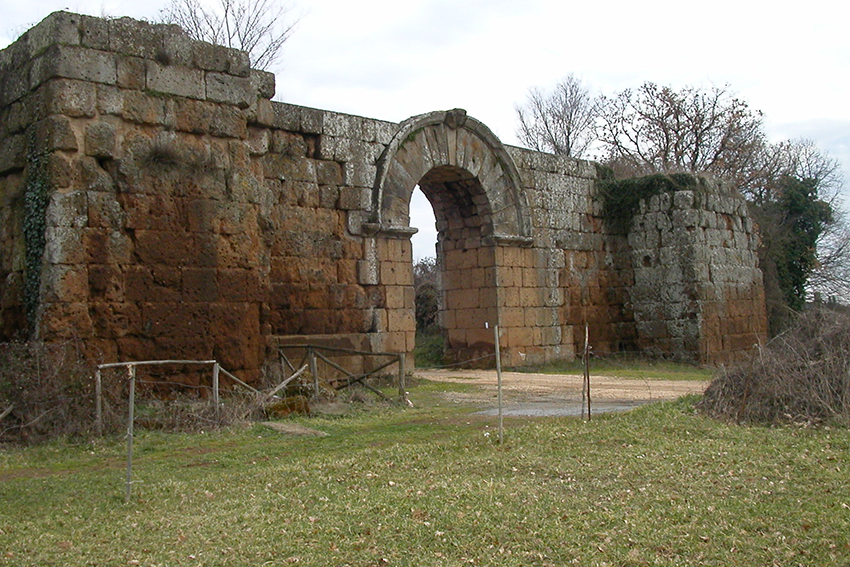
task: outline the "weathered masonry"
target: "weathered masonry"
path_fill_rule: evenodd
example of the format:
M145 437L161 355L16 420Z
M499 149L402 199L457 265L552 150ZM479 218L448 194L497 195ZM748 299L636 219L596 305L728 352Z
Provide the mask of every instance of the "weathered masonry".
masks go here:
M52 14L0 54L0 338L76 339L98 362L160 358L215 358L250 379L260 370L270 344L284 337L346 345L364 350L412 353L415 331L409 215L411 193L418 184L433 205L439 231L438 258L442 281L441 322L451 354L459 360L493 351L492 325L500 324L506 365L573 357L583 344L585 321L596 351L639 350L709 362L731 360L765 335L762 280L755 253L756 237L743 200L717 186L658 195L642 203L627 231L613 231L602 219L595 164L504 146L486 126L460 110L433 112L397 124L270 101L275 87L273 75L250 69L245 53L190 40L178 28L123 19L106 20L63 12Z

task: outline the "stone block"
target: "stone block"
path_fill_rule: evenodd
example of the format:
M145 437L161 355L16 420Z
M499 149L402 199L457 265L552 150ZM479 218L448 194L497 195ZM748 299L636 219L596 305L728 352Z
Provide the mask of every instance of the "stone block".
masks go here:
M268 154L262 158L264 174L266 178L278 179L286 181L317 183L315 161L306 158L302 158L278 154Z
M13 102L21 100L31 91L30 76L33 65L30 61L20 67L3 74L3 79L0 83L0 107L12 104Z
M115 157L116 147L116 130L114 126L108 122L104 121L97 121L87 125L85 131L85 153L89 156L100 158L111 158Z
M335 186L319 186L319 206L323 208L332 209L336 209L339 199L339 189Z
M173 266L194 264L196 258L193 254L195 247L194 239L190 234L167 231L136 230L136 253L140 261L146 265L166 265Z
M252 124L265 127L274 127L274 112L272 108L272 102L262 98L257 98L255 102L245 111L247 120Z
M99 301L120 302L124 300L124 276L120 267L114 264L96 264L88 266L88 285L92 300Z
M140 57L154 57L155 51L152 42L153 30L150 24L125 17L109 21L109 47L111 51L123 54L129 54Z
M94 192L107 192L111 193L109 198L114 201L115 197L114 193L115 187L114 182L110 174L102 168L94 158L87 156L83 156L76 160L75 187L81 190L86 190ZM89 209L89 216L97 215L98 211Z
M339 208L345 210L355 210L366 211L371 209L371 197L372 193L369 188L361 187L356 187L342 186L340 190Z
M11 170L22 169L26 166L26 155L27 147L25 135L5 136L0 141L0 173L4 173Z
M41 269L41 288L40 293L41 301L48 303L63 302L67 303L71 302L76 303L85 301L89 298L88 287L88 275L86 266L74 265L50 264Z
M249 128L246 143L248 150L251 155L264 155L268 153L271 145L271 134L269 130L265 128Z
M206 337L206 326L189 325L180 335L170 335L162 334L155 339L156 351L160 356L170 359L195 360L209 360L213 358L214 352L214 345Z
M257 94L251 81L249 78L237 77L221 73L211 72L207 72L205 77L206 95L206 99L210 101L238 106L239 108L246 109L256 100Z
M140 124L162 125L166 124L169 112L169 102L166 98L152 95L136 91L126 91L123 96L123 104L122 115L125 120Z
M214 136L244 139L247 137L247 121L243 112L236 108L224 105L215 105L213 108L212 120L208 132Z
M71 124L71 120L65 116L51 116L38 122L35 126L35 134L39 148L48 151L56 150L75 151L78 149L76 135Z
M41 56L34 60L30 78L31 87L34 88L52 78L62 78L107 84L115 84L117 79L116 56L111 53L73 46L61 45L54 45L47 49Z
M141 313L137 305L132 303L95 301L90 310L95 336L121 340L141 333ZM143 357L128 360L142 360L149 359Z
M216 108L214 104L203 101L183 98L175 101L175 121L177 129L181 131L199 134L204 134L209 133Z
M47 156L47 160L46 169L53 188L66 188L70 186L73 176L73 163L70 157L60 152L53 152Z
M380 282L380 270L378 262L370 260L361 260L357 262L357 282L361 285L378 285Z
M300 118L299 131L308 134L322 134L324 130L324 119L326 112L321 110L304 107L300 107Z
M147 70L145 60L139 57L123 56L119 56L116 63L116 82L117 86L124 89L137 90L144 90L147 84L146 77Z
M193 64L202 70L224 73L239 77L248 77L251 72L248 54L242 51L204 42L194 42L192 46L193 52Z
M102 85L97 85L96 100L96 108L98 113L105 115L119 116L122 114L124 103L121 89L114 86Z
M278 102L272 102L272 108L274 119L272 126L291 132L300 132L301 113L302 107Z
M199 302L212 303L218 301L219 297L219 293L217 279L217 270L213 268L184 268L182 271L182 277L181 296L183 301L188 302Z
M83 245L85 249L87 262L99 264L129 264L132 260L134 247L132 239L125 233L115 230L90 228L82 230Z
M250 72L250 78L253 90L257 96L266 99L271 99L275 93L275 75L269 72L253 69Z
M412 309L387 309L387 330L391 332L406 332L415 331L416 323ZM403 346L402 348L393 352L403 352L407 349Z
M340 185L342 182L342 170L339 163L332 161L317 160L315 163L317 180L318 183L324 185Z
M69 227L54 227L48 226L45 230L45 236L46 242L44 254L44 261L49 264L83 264L86 260L86 255L81 236L81 229Z
M331 112L326 112L323 122L323 133L329 136L347 138L351 139L356 138L360 138L359 128L355 128L354 121L355 117L349 115Z
M79 33L79 42L82 47L104 51L109 51L109 25L108 20L91 16L81 15L78 27Z
M74 191L70 192L52 192L49 197L49 204L45 216L46 226L61 227L84 228L87 224L88 218L87 214L88 202L86 193L82 191Z
M96 84L67 79L52 79L44 84L39 90L46 112L50 114L62 114L72 117L94 117L96 110L97 95Z
M61 302L54 303L42 303L40 317L38 325L39 329L38 334L43 337L50 337L54 339L85 339L93 336L93 328L91 319L89 314L88 303L84 302L71 303Z
M210 306L204 303L189 303L185 302L173 303L156 302L158 303L145 303L141 305L142 314L141 318L142 322L143 335L149 337L162 337L167 339L186 336L203 337L209 326Z
M196 99L205 99L205 84L203 71L186 67L174 66L165 66L149 59L146 63L146 88L151 91Z

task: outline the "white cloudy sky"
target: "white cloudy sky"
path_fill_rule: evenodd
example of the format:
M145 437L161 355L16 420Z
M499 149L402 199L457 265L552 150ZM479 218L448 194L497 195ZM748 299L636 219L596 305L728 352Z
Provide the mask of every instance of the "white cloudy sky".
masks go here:
M523 101L530 86L550 87L570 72L607 95L648 81L675 86L729 85L754 108L763 111L769 135L775 139L808 137L842 162L850 180L850 35L847 31L848 10L835 0L810 0L802 4L744 0L716 0L712 2L684 2L680 0L602 0L573 2L554 0L293 0L293 13L303 14L277 68L277 100L394 121L424 112L460 107L489 126L505 143L516 144L514 105ZM54 10L64 9L91 14L154 19L167 0L31 0L24 2L4 1L0 7L0 47ZM432 254L432 244L419 241L415 255ZM431 221L420 220L413 210L414 223L427 230Z

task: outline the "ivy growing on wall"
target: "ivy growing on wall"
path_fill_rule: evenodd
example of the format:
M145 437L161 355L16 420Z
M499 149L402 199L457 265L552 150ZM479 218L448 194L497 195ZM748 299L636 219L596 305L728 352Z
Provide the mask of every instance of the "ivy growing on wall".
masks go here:
M598 172L597 190L603 204L603 217L610 228L616 232L627 232L635 215L639 212L639 206L641 201L663 193L670 193L683 190L693 190L705 187L705 179L691 174L682 173L664 174L656 174L640 177L621 179L614 179L612 173L606 168L601 168Z
M48 168L49 153L37 149L33 142L28 153L24 206L23 233L26 253L25 261L24 303L30 334L34 333L36 328L36 315L39 302L42 261L46 245L46 213L50 197L50 182Z

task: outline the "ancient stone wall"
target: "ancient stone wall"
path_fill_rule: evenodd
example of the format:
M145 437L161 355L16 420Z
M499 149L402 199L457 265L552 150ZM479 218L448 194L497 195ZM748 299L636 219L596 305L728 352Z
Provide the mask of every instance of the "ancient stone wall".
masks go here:
M398 124L274 102L274 76L249 69L245 53L190 40L175 27L56 12L0 54L0 338L76 339L99 361L163 358L215 358L247 379L255 378L274 344L314 342L378 352L412 352L415 341L409 211L411 193L418 184L432 204L437 221L442 290L440 319L451 355L461 361L493 353L492 325L502 326L505 364L518 365L572 357L583 345L585 323L596 351L643 349L665 354L687 351L700 360L730 359L764 335L761 281L753 250L753 229L740 199L717 190L717 196L677 195L646 204L629 237L607 230L596 196L596 167L590 163L504 146L487 127L460 110L428 113ZM657 297L658 278L671 281L663 298Z
M694 360L716 363L731 362L736 354L751 347L754 337L762 336L767 326L763 312L764 298L761 272L757 267L757 238L744 201L729 194L720 185L707 183L695 190L661 194L641 203L641 211L634 220L629 236L635 279L633 307L641 350L657 353L679 353Z

